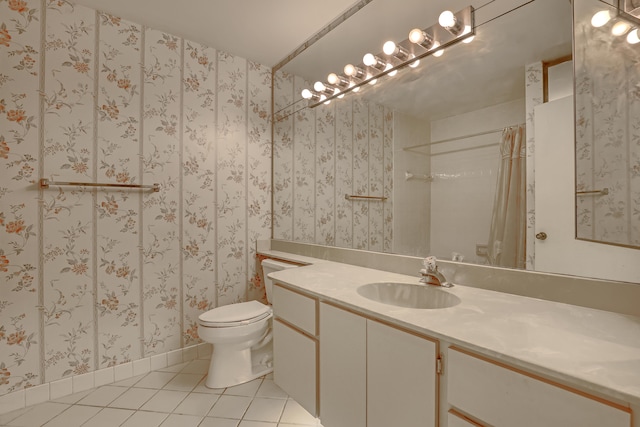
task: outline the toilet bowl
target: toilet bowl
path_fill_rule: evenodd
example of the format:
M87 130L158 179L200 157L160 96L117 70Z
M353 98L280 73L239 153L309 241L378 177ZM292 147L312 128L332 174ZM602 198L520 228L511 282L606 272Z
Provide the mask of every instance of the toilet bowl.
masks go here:
M213 349L207 378L204 384L209 388L225 388L247 382L272 372L271 319L273 315L270 307L257 301L250 301L218 307L201 314L198 321L198 335L203 341L213 344ZM271 272L298 266L265 258L262 262L267 299L270 303L272 282L267 276Z

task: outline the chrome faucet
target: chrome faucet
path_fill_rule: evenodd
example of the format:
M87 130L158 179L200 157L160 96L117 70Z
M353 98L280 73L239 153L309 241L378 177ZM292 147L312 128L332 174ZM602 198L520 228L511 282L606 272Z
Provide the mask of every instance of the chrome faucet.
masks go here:
M421 277L419 281L420 283L437 286L446 287L451 287L453 286L438 269L436 263L437 259L433 255L424 259L423 264L425 268L420 270Z

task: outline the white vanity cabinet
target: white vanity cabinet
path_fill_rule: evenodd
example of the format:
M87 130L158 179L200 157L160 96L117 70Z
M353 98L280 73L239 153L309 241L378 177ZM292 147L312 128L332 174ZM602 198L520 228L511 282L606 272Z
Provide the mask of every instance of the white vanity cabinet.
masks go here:
M320 419L324 427L366 427L366 390L366 319L358 315L325 303L320 303L320 366Z
M436 373L438 348L436 341L371 320L367 320L367 427L412 426L428 427L437 425L437 412L438 374Z
M433 341L325 303L320 303L320 419L325 427L365 427L414 426L427 427L436 426L437 378L436 369L437 343Z
M318 348L316 319L317 315L317 300L274 284L273 289L273 308L274 312L273 331L274 373L274 382L294 399L312 415L317 416L318 412L317 402L318 398L317 355Z
M448 419L453 421L453 426L479 425L503 426L536 427L542 426L549 427L631 427L631 412L629 408L557 383L545 379L510 366L459 348L452 347L448 349L447 362L447 399L449 406L472 419L474 423L455 417L450 411Z

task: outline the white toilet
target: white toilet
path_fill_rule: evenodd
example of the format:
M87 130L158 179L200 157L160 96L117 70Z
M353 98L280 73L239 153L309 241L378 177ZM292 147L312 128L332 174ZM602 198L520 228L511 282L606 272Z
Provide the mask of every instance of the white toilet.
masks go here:
M213 350L205 386L210 388L224 388L244 383L272 372L272 360L271 325L272 311L270 307L257 301L250 301L218 307L201 314L198 323L198 335L203 341L213 344ZM269 259L264 259L262 264L267 300L271 304L272 281L267 277L268 273L298 266Z

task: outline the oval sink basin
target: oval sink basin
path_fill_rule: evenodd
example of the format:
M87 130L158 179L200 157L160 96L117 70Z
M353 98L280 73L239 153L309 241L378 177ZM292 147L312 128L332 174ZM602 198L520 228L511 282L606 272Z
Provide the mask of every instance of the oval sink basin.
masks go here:
M422 309L439 309L453 307L461 302L460 298L436 287L429 285L421 285L405 283L387 282L365 284L357 288L357 293L366 298L378 302L399 307Z

